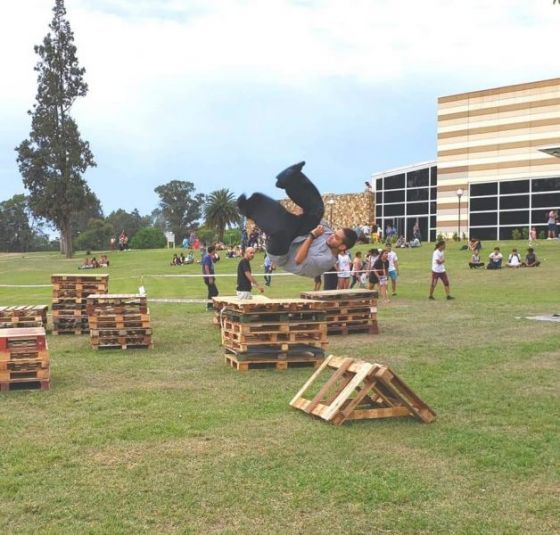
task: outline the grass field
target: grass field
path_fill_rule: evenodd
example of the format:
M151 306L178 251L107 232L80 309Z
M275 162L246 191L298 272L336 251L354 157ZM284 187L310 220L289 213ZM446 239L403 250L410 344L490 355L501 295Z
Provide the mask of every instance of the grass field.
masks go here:
M311 369L261 370L241 374L224 365L219 333L202 304L150 304L155 346L153 350L93 351L86 336L49 336L53 381L49 392L21 391L0 394L0 533L280 533L560 534L560 324L525 320L527 315L560 313L560 242L544 241L535 246L543 265L537 269L477 271L466 268L468 254L451 242L446 255L454 302L444 301L442 286L436 290L436 302L427 301L432 247L398 251L401 267L398 296L379 310L380 336L330 337L330 352L390 365L439 415L435 422L427 425L408 418L358 422L336 427L289 408L288 402L310 375ZM199 274L200 266L170 267L168 251L134 251L110 254L110 293L136 292L142 276L149 298L204 298L206 290L200 278L168 278L161 275ZM81 257L68 261L55 254L0 254L0 285L48 285L51 273L75 273ZM0 304L50 304L50 287L0 287ZM313 289L310 279L275 277L269 297L297 297L299 291ZM215 266L219 274L234 273L237 261L223 259ZM221 296L233 293L235 278L218 279ZM505 253L515 246L524 251L527 243L500 243ZM253 260L254 272L262 272L262 255Z

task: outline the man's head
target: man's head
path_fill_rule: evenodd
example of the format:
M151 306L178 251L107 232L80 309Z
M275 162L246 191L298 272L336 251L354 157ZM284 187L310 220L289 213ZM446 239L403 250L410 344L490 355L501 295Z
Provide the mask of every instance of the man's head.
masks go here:
M216 248L215 245L212 245L208 247L207 252L208 254L212 254L214 253Z
M255 249L252 247L247 247L245 251L245 253L244 258L250 261L251 260L254 258L255 254Z
M437 242L435 248L440 250L440 251L444 249L446 244L444 240L441 240Z
M357 240L357 235L355 231L349 228L342 228L336 230L327 240L327 245L332 249L338 250L338 252L342 252L352 248Z

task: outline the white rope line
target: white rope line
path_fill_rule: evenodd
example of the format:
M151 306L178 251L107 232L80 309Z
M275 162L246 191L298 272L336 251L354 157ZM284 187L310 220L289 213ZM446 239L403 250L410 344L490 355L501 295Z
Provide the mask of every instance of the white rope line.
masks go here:
M37 284L31 285L33 284L27 285L16 285L4 284L0 284L0 288L50 288L53 286L50 284Z

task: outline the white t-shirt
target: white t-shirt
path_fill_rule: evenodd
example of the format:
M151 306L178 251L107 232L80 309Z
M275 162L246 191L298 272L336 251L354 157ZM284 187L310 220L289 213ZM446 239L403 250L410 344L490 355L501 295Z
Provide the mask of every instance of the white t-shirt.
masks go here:
M438 273L442 273L446 271L445 266L444 264L440 264L436 261L440 260L444 260L444 252L439 250L440 249L436 249L433 253L432 260L432 271Z
M390 251L387 256L387 257L389 264L388 271L396 271L395 262L395 261L399 261L397 255L394 251Z
M351 260L349 254L338 254L338 277L350 277L351 264Z
M521 264L519 256L517 253L513 253L509 255L508 262L511 266L517 266Z
M503 257L502 253L498 251L493 251L495 252L490 253L489 258L491 260L494 262L498 262L498 261L503 259Z

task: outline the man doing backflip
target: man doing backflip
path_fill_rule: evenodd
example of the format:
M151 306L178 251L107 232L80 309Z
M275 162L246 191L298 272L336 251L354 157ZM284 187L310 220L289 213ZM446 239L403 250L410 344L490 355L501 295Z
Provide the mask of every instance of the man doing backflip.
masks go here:
M299 216L288 212L280 203L261 193L255 193L248 198L243 194L236 200L241 214L253 220L267 235L267 251L273 263L294 274L313 278L331 269L335 263L338 254L351 248L357 239L356 233L350 228L339 229L333 232L326 223L321 221L324 214L324 205L320 193L314 185L301 171L306 162L301 162L286 169L277 176L276 186L285 190L289 198L303 210Z

